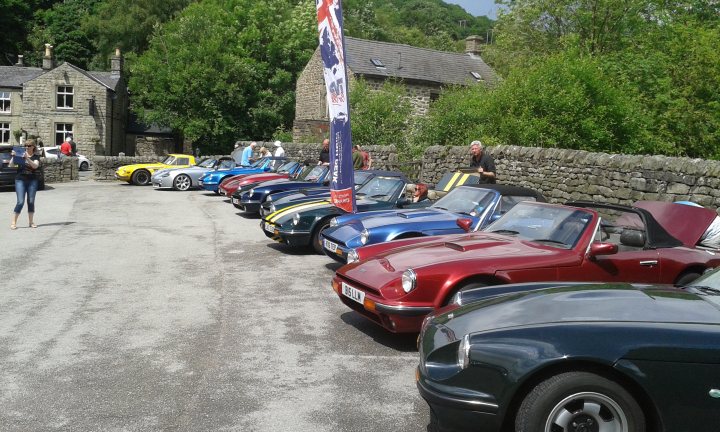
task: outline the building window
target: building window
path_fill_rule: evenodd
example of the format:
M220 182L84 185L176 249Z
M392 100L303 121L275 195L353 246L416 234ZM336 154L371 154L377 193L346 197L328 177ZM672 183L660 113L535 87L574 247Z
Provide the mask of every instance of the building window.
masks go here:
M10 142L10 124L8 123L0 123L0 143L6 144Z
M58 86L57 91L57 108L64 109L72 109L74 100L74 91L72 86Z
M10 113L10 107L11 103L10 96L11 98L11 93L7 92L0 92L0 112L5 113Z
M60 123L56 124L55 139L55 145L60 145L65 139L67 135L73 135L73 124Z

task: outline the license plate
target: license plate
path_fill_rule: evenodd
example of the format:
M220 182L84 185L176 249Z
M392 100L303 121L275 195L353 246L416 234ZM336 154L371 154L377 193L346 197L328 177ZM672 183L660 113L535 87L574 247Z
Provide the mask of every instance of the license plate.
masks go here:
M326 239L324 239L324 247L328 250L334 253L337 251L337 244Z
M364 304L365 293L350 286L343 282L342 283L342 293L347 297L361 304Z
M268 232L274 234L275 234L275 226L269 223L265 223L264 229Z
M240 200L237 198L232 198L232 203L235 204L239 204Z
M153 183L153 187L158 188L160 187L160 184L158 183Z

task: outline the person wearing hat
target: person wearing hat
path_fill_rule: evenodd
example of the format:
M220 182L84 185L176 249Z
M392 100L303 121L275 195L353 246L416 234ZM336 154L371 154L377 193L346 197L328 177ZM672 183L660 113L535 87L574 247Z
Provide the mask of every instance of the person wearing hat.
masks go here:
M492 184L496 183L496 169L494 160L491 155L483 152L483 145L480 141L476 140L471 143L470 148L472 156L470 166L472 168L476 168L480 176L480 183L488 183Z
M281 141L278 140L274 142L275 150L274 156L277 157L283 157L285 154L285 152L282 146L282 145Z

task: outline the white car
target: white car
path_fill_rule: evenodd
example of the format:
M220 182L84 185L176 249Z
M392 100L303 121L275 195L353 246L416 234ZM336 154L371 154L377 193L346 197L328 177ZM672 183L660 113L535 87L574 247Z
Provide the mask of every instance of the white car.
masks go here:
M44 154L45 159L58 159L60 154L60 146L51 146L47 147L42 147ZM88 158L80 154L75 154L78 159L78 166L80 171L84 171L89 170L90 166L90 162Z

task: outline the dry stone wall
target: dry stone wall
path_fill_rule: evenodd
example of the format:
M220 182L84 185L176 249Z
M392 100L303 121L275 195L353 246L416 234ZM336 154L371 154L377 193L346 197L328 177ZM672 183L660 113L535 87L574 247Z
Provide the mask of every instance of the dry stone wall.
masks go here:
M78 161L76 157L69 157L61 160L59 159L48 159L42 158L41 161L45 183L55 183L75 181L79 179L79 174Z

